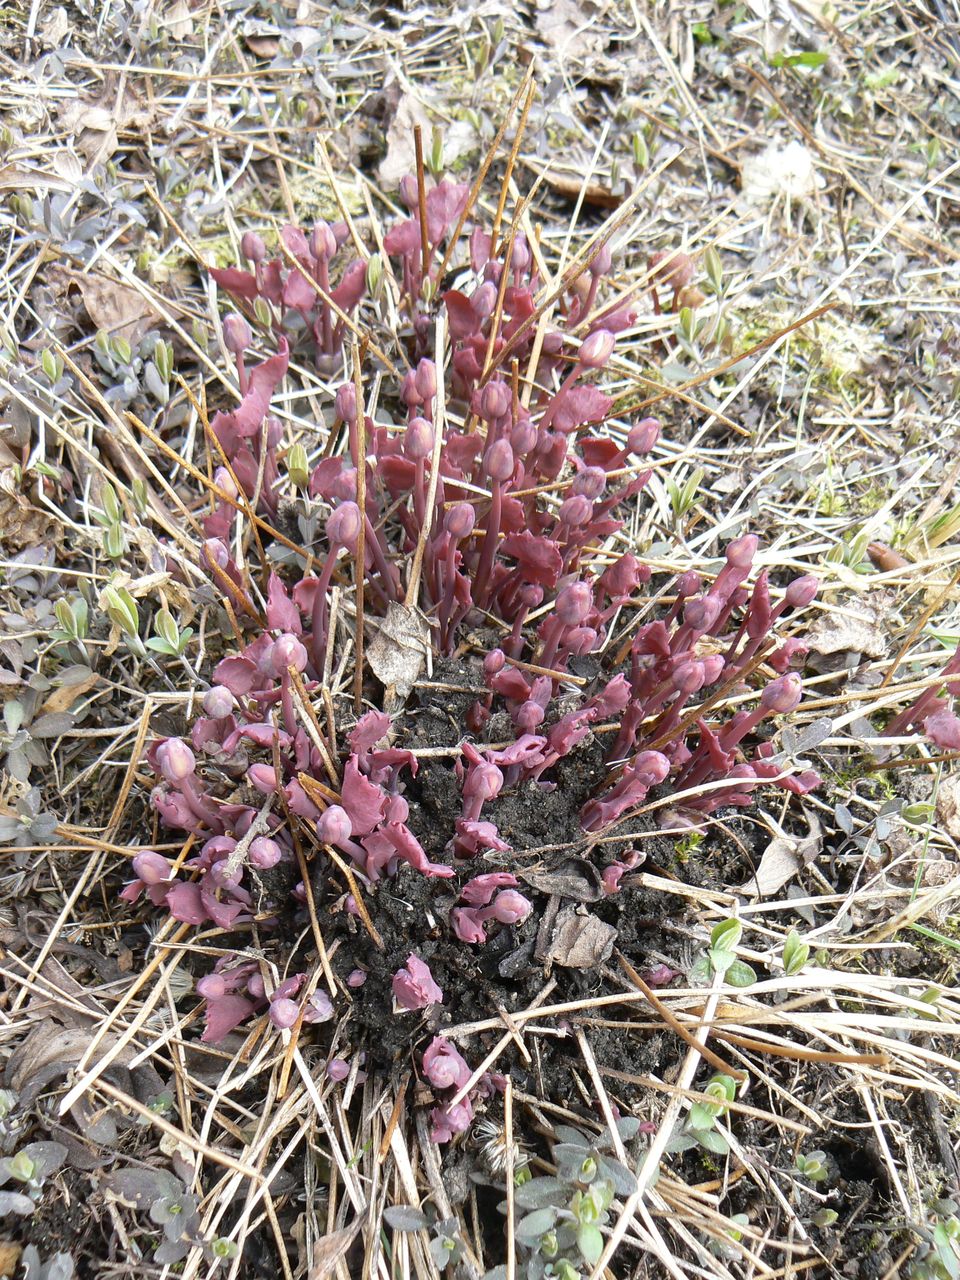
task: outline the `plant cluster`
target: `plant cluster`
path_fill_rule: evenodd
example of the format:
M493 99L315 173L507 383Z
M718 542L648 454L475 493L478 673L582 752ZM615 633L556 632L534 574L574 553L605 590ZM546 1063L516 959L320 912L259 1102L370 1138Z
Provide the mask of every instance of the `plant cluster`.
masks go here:
M361 916L379 880L402 873L460 885L446 925L465 946L483 946L489 930L517 927L534 909L509 867L510 846L484 808L507 791L556 787L556 766L592 740L605 743L606 783L580 810L580 825L591 842L631 816L666 782L674 796L670 817L694 827L720 806L749 804L756 788L769 782L803 794L820 781L812 771L793 772L759 731L800 702L801 641L781 630L817 593L809 574L774 588L766 570L754 574L757 539L749 533L730 542L713 580L682 573L653 618L645 593L652 569L616 543L626 504L642 492L651 472L642 465L659 438L660 422L648 417L610 433L613 399L595 384L634 313L628 305L599 309L596 301L612 255L602 244L558 301L552 327L539 320L537 253L520 234L498 241L479 226L469 231L465 273L471 284L440 292L439 270L455 250L467 207L468 188L444 181L423 192L412 178L401 190L410 215L384 237L405 302L413 363L396 389L396 420L379 420L362 404L353 378L339 385L325 454L311 464L301 448L294 469L281 450L283 429L270 404L288 368L289 341L307 335L323 368L337 359L370 268L353 261L334 288L330 270L347 238L346 228L283 229L284 257L270 260L259 237L244 236L243 251L254 269L214 274L278 340L278 352L252 367L246 361L252 334L246 318L227 317L224 335L236 361L241 403L210 423L223 455L200 561L216 587L254 634L241 650L220 660L188 737L155 740L147 755L158 780L151 800L164 826L194 835L199 846L177 864L148 849L136 855L127 901L144 894L179 920L228 930L255 921L266 929L285 906L263 877L287 866L295 900L307 896L297 869L301 834L348 867L357 891L324 906ZM417 755L391 741L395 725L387 712L366 711L344 738L340 762L318 729L310 706L349 635L341 608L334 623L332 591L351 584L362 589L368 619L402 620L444 656L455 653L470 628L494 633L478 665L486 692L471 708L455 769L462 800L442 859L431 859L410 824L405 788L419 770ZM257 965L226 954L197 987L206 1004L206 1040L217 1040L253 1013L268 1012L277 1028L332 1017L331 1001L298 973L269 990ZM234 551L241 521L254 511L268 534L281 506L299 487L303 510L324 520L326 540L306 572L271 573L262 592ZM433 1112L434 1137L446 1140L472 1121L470 1097L446 1104L471 1073L452 1045L436 1039L423 1054L422 1073L445 1103ZM397 1013L428 1008L444 1000L424 958L413 953L391 983ZM422 354L440 306L452 341L448 370ZM603 868L604 889L615 894L636 853ZM408 563L418 563L422 615L408 602ZM507 719L510 741L490 744L484 733ZM530 396L521 397L518 369L534 364ZM474 875L477 858L507 865ZM748 703L731 715L723 708L730 694ZM363 971L341 976L344 988L364 982ZM629 622L618 653L612 628Z
M559 1280L576 1280L592 1271L604 1250L603 1229L615 1198L627 1198L636 1187L636 1175L613 1155L610 1135L590 1136L569 1125L558 1125L552 1155L556 1168L555 1174L533 1176L527 1166L515 1174L514 1200L517 1217L515 1236L519 1276L532 1280L555 1276ZM632 1117L621 1117L616 1124L621 1141L630 1141L640 1130L640 1122ZM499 1267L487 1273L485 1280L504 1280L507 1268ZM506 1202L499 1207L505 1214Z

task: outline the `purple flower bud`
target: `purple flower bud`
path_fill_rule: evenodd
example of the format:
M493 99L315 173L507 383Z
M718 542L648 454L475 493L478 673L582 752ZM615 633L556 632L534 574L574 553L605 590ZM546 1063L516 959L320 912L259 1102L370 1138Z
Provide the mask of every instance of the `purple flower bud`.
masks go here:
M588 368L601 368L607 363L613 351L616 339L614 334L607 330L600 329L591 333L580 346L578 357L580 364Z
M456 1048L452 1043L440 1037L435 1037L423 1053L423 1071L430 1084L436 1089L460 1088L469 1081L471 1073L469 1067Z
M450 507L445 516L444 525L446 531L454 540L460 540L467 537L472 533L475 523L475 511L471 504L464 502L459 502Z
M345 810L339 806L331 806L323 812L317 821L316 828L321 840L326 844L337 845L347 842L351 839L353 831L351 820Z
M304 1007L303 1022L314 1024L329 1021L334 1015L334 1010L332 1002L328 994L322 990L317 990L308 999Z
M484 457L484 469L489 478L496 482L503 482L509 479L514 470L515 462L512 449L508 441L504 439L499 439L488 449Z
M341 546L352 552L356 552L361 525L361 516L359 507L355 502L347 501L341 503L331 514L326 523L326 534L331 547Z
M480 416L486 421L491 422L505 415L509 411L511 403L511 389L501 380L488 382L480 394Z
M525 236L521 234L515 237L510 262L511 270L522 273L528 269L532 260L532 256Z
M726 559L728 564L740 570L746 570L751 567L760 541L755 535L747 534L729 543L726 549Z
M429 403L437 393L437 375L435 363L426 357L419 362L415 376L415 382L416 388L423 402Z
M227 468L221 466L216 469L214 475L214 483L223 493L236 500L239 493L239 489Z
M165 882L170 878L171 864L168 860L158 853L151 850L144 850L133 857L132 864L133 872L140 881L149 886Z
M417 179L413 174L407 174L399 182L399 194L404 204L410 212L416 213L419 206L419 193Z
M578 527L588 524L593 514L593 506L590 500L582 495L575 495L568 498L562 503L559 514L561 522L571 527Z
M401 383L401 398L408 408L414 408L418 406L422 403L422 399L416 386L416 376L415 371L411 369L406 372Z
M277 842L267 837L257 837L251 843L249 849L249 859L252 866L258 870L266 871L277 865L283 857L283 851Z
M404 434L403 447L406 457L413 460L421 460L431 455L434 444L434 433L432 424L422 417L414 417L409 423Z
M271 651L271 665L275 673L279 676L285 673L291 667L300 672L304 671L307 665L308 657L305 647L295 635L286 632L276 640Z
M338 418L343 421L352 422L356 419L357 409L356 389L352 382L342 384L338 389L335 398L335 411Z
M536 702L532 700L527 700L518 709L515 716L515 722L519 730L524 733L532 733L543 721L545 714L544 709Z
M351 1068L348 1062L341 1058L334 1058L328 1064L326 1070L328 1077L335 1082L341 1082L349 1076Z
M806 574L794 579L787 587L785 595L787 604L792 608L802 608L810 604L816 596L819 589L819 581L814 575Z
M538 438L537 428L529 418L521 418L511 432L510 437L510 442L515 455L525 456L531 452L537 444Z
M471 304L475 315L482 319L492 315L495 309L498 291L492 281L486 281L476 290L471 299Z
M720 677L723 671L725 664L725 658L721 655L711 655L703 659L701 664L704 672L703 687L707 687L715 683Z
M585 467L573 480L570 491L572 495L581 495L594 501L603 493L606 486L606 474L601 467Z
M506 656L502 650L498 648L490 651L483 659L483 672L485 677L491 677L497 674L504 668L506 661Z
M203 554L209 563L225 570L230 562L229 552L222 540L215 538L209 538L203 542Z
M275 449L280 443L283 437L284 431L283 424L279 418L273 415L271 415L266 418L264 426L264 436L265 444L268 449Z
M321 220L315 224L311 237L311 251L314 257L319 260L326 260L331 258L335 255L337 248L337 243L333 232L328 224Z
M676 668L673 674L672 681L673 686L681 696L688 696L703 687L705 677L704 664L697 661L691 661L682 664Z
M470 905L476 907L487 906L498 889L517 886L517 878L510 872L491 872L475 876L464 885L461 894L461 899Z
M346 981L349 988L357 989L363 986L367 979L367 973L361 969L354 969L349 974Z
M765 711L785 714L795 709L800 703L802 691L802 683L799 675L792 673L778 678L765 687L761 695L760 704Z
M247 772L248 781L257 791L264 795L274 794L278 789L277 776L272 766L264 763L258 763L251 766Z
M660 421L653 417L648 417L635 424L630 430L627 437L627 448L630 453L640 455L648 453L655 445L659 437L661 429Z
M214 685L204 695L202 702L203 709L207 716L217 719L221 719L231 714L236 704L235 697L225 685Z
M231 314L226 317L223 322L224 343L228 350L235 355L239 355L251 345L252 337L249 325L241 315Z
M219 974L213 973L204 976L197 982L195 988L198 995L205 1000L216 1000L222 998L227 992L225 979Z
M464 798L479 799L486 801L495 798L503 787L504 779L502 771L496 766L489 763L483 762L472 767L468 772L464 782L463 791Z
M525 584L520 590L518 594L520 602L528 609L536 609L542 604L544 596L544 591L543 587L537 584Z
M685 623L695 631L703 633L709 632L716 622L720 614L722 607L721 601L708 594L707 596L691 599L686 603L683 614Z
M584 623L593 606L593 594L588 584L582 581L569 584L559 592L554 605L554 614L565 627L576 627Z
M443 992L433 978L429 966L419 957L411 953L405 966L397 971L392 978L392 990L398 1005L404 1010L413 1011L425 1008L443 1002Z
M532 911L532 903L523 895L514 889L505 889L499 893L489 909L491 916L501 923L511 925L520 923L527 919Z
M252 973L248 979L246 985L247 990L251 997L257 1000L261 1000L265 998L265 988L263 978L260 973Z
M265 259L267 251L264 241L257 233L249 231L242 236L240 246L242 255L247 261L258 263Z
M299 1007L296 1001L282 997L272 1001L269 1010L269 1019L277 1029L289 1029L295 1024L299 1016Z
M604 243L592 261L589 268L591 274L595 278L605 274L609 271L612 264L612 251L608 243Z
M168 738L157 747L155 755L162 775L168 783L175 784L182 781L193 774L195 770L195 758L191 748L180 738Z

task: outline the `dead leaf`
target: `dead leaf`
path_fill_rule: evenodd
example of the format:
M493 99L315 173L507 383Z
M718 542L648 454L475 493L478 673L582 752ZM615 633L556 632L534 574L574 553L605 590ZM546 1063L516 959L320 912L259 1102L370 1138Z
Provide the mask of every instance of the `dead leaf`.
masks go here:
M578 58L602 52L608 43L606 36L594 29L594 23L582 4L569 0L537 0L536 28L543 41L554 48L563 57Z
M40 36L46 46L52 48L56 48L60 46L70 29L70 20L66 9L59 5L39 27Z
M795 838L781 831L770 841L761 858L754 875L738 891L750 897L770 897L774 895L819 854L823 844L820 824L816 817L811 814L808 836Z
M549 895L558 895L580 903L599 901L605 896L599 873L593 865L584 859L570 858L554 870L521 872L521 878L534 888Z
M616 195L610 189L595 183L589 183L585 186L581 177L558 173L551 169L540 166L527 160L527 166L543 178L547 185L564 198L575 201L582 197L585 203L595 207L608 209L617 208L623 203L624 195Z
M69 184L62 179L53 177L50 173L43 172L21 164L11 163L0 168L0 191L50 190L67 191L71 189Z
M34 506L20 490L16 470L9 468L0 473L0 545L6 559L26 548L45 544L62 545L63 527L48 510Z
M0 1277L13 1277L16 1273L18 1265L22 1252L22 1245L11 1241L0 1241Z
M190 8L185 0L175 0L164 23L172 39L180 41L189 38L193 33L193 23Z
M887 655L888 633L883 623L888 607L887 597L880 592L871 596L847 602L838 611L820 615L814 622L803 639L811 652L825 656L844 652L855 653L874 659Z
M323 1236L314 1243L312 1251L312 1265L308 1274L308 1280L324 1280L335 1273L338 1262L343 1258L358 1232L361 1220L357 1218L351 1226Z
M64 271L66 278L79 289L86 311L96 328L104 330L112 337L121 337L135 347L149 330L163 323L163 318L138 291L99 273L84 273Z
M372 671L385 687L394 689L397 697L402 701L408 697L423 668L430 639L429 627L419 612L396 602L390 602L386 615L378 624L378 630L367 645L366 656Z
M568 907L558 913L552 938L545 959L561 966L580 969L595 968L610 958L617 935L617 930L591 914L579 914L575 908Z
M60 125L64 131L74 135L74 147L88 160L96 157L100 162L108 159L118 148L118 135L122 132L145 128L152 116L128 86L120 97L109 84L100 100L92 100L79 97L67 99L60 104L58 111Z
M884 572L890 572L909 567L910 561L882 542L875 541L870 543L867 548L867 554L872 564L878 569Z
M432 122L421 102L410 93L402 93L386 133L386 153L377 171L381 185L388 190L394 190L405 175L415 172L415 158L414 125L421 125L425 148L429 147L432 130Z
M50 695L42 705L41 709L42 713L62 713L68 711L73 704L79 698L97 684L99 677L96 673L87 670L87 675L78 677L75 681L66 681L60 684ZM85 668L79 667L74 669L81 673Z

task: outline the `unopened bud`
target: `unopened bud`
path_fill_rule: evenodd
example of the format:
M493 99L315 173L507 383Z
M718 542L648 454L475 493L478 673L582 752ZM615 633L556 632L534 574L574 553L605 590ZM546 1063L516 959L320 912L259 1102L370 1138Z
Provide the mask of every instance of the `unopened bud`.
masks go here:
M581 345L578 355L579 362L587 368L601 368L607 363L613 351L616 339L614 334L607 330L599 329L590 334Z
M277 677L283 674L291 667L300 672L306 669L308 658L306 648L296 636L290 633L285 633L276 640L271 651L271 665Z
M802 608L810 604L815 597L819 589L819 581L814 575L806 574L793 580L788 586L785 593L787 604L793 608Z
M282 997L272 1001L269 1010L269 1017L274 1026L282 1030L291 1028L296 1022L299 1016L299 1007L297 1003L289 998Z
M331 806L322 813L318 819L316 825L317 833L324 844L338 845L351 840L353 830L351 821L345 810L339 806Z
M505 889L498 894L490 909L490 915L501 923L511 925L517 924L527 919L532 911L532 903L522 894L515 890Z
M159 745L156 751L156 757L162 775L167 782L174 784L182 781L195 772L195 758L191 748L180 738L169 738Z
M571 527L579 527L588 524L593 514L593 506L590 500L582 495L574 495L565 500L561 506L559 515L561 522Z
M335 398L335 411L338 418L342 421L352 422L356 419L357 407L356 390L353 382L343 384L338 388Z
M491 422L505 415L509 410L511 402L511 392L509 388L503 381L498 380L490 382L483 388L480 398L480 409L481 417L486 421Z
M661 429L660 421L652 416L641 420L630 429L627 439L627 446L630 453L637 455L647 454L655 445L659 437Z
M800 703L802 692L802 685L800 677L796 674L791 673L783 676L769 684L762 692L760 702L765 711L785 714L795 709Z
M266 258L267 250L263 240L256 232L245 232L241 240L241 253L246 260L255 263L262 262Z
M314 257L319 260L328 260L335 255L337 248L337 242L331 229L325 221L319 221L314 226L311 237L311 251Z
M355 502L347 501L341 503L331 514L326 523L326 534L331 547L342 546L352 552L356 551L361 525L361 516L359 507Z
M257 837L251 843L249 849L249 859L252 866L257 869L263 871L270 870L282 860L283 852L279 844L275 841L267 837Z
M484 468L489 478L496 482L505 482L513 474L515 463L513 452L509 443L504 438L494 442L487 451L484 457Z
M430 402L436 394L437 388L437 374L436 367L433 361L424 357L419 363L415 375L415 382L416 388L423 402Z
M574 479L571 485L571 495L581 495L592 500L596 499L603 493L606 486L606 474L601 467L585 467Z
M226 317L223 322L224 343L228 350L235 355L240 355L249 347L252 341L252 334L248 323L241 315L231 314Z
M464 502L454 504L447 512L444 521L445 530L452 538L459 540L468 537L473 530L475 523L475 512L471 504Z
M158 853L151 850L144 850L136 855L132 861L132 867L135 875L144 884L150 886L165 882L170 878L171 863Z
M404 434L403 445L404 452L407 458L418 461L431 455L434 445L434 431L431 423L422 417L414 417L409 423Z
M235 696L228 688L222 685L215 685L205 692L202 703L205 714L210 718L221 719L231 714L236 704Z
M567 627L578 627L585 621L593 606L593 594L588 584L584 582L575 582L566 586L559 592L554 607L555 616Z

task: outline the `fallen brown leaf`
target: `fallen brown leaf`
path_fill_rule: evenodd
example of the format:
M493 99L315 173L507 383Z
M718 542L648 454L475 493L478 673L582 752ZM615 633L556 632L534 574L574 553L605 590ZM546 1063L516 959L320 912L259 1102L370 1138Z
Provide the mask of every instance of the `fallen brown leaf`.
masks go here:
M84 306L93 324L99 329L105 330L112 337L122 337L134 347L150 329L162 323L162 317L138 291L99 273L84 273L65 271L64 275L80 292Z

